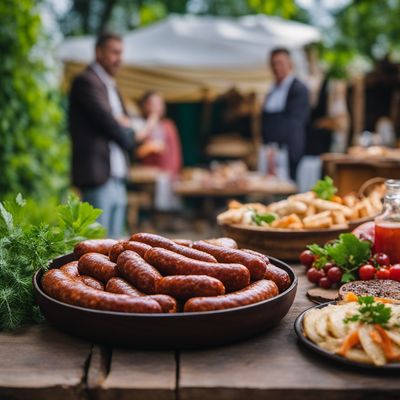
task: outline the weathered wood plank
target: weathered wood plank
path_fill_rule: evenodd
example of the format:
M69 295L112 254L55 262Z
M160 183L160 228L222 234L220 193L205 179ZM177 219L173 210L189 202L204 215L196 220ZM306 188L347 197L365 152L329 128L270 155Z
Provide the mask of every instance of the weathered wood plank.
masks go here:
M174 352L150 351L139 351L123 349L113 349L111 360L110 370L104 382L95 390L90 391L94 394L96 399L103 400L170 400L175 399L176 379L176 365Z
M294 321L298 314L313 304L304 295L309 286L303 273L300 278L298 293L294 304L288 315L277 327L261 336L235 345L199 351L182 352L180 356L179 400L187 400L207 399L211 400L260 399L320 399L322 395L324 400L349 399L366 399L370 397L376 399L400 399L400 381L396 375L389 376L352 369L332 363L301 348L297 342L293 326Z
M91 343L71 337L56 330L46 324L35 326L13 333L0 332L0 398L40 400L55 399L61 400L78 399L83 396L83 382L85 375L85 365L92 347Z

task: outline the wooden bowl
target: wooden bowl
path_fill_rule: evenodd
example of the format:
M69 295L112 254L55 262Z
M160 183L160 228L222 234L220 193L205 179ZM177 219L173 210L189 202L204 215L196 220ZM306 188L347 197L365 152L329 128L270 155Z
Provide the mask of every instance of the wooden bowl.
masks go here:
M286 264L281 261L271 258L274 264L288 272L292 282L291 286L282 293L275 297L258 303L226 310L194 313L158 314L146 314L124 313L96 310L75 306L61 302L49 296L42 290L41 283L42 271L36 273L33 279L34 289L36 300L42 312L48 321L63 331L91 341L118 346L138 348L161 349L196 348L228 344L240 340L259 334L277 324L288 312L295 298L298 280L293 270ZM73 254L53 260L51 268L57 268L73 260Z
M350 232L358 225L369 220L365 219L352 222L348 228L334 229L302 230L274 229L262 227L234 224L219 224L224 235L233 239L238 243L239 248L246 248L258 251L286 261L298 261L300 253L305 250L307 245L314 244L323 245L328 241L336 239L341 233Z

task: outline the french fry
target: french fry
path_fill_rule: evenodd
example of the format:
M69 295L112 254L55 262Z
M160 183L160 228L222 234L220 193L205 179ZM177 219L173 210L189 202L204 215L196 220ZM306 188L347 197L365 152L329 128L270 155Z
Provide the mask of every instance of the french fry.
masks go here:
M301 221L297 214L291 214L287 216L286 216L272 222L271 226L275 228L288 228L291 224L296 223L300 223L301 225Z
M352 215L352 209L346 206L336 203L321 199L315 199L312 204L314 204L317 208L318 209L322 211L342 211L345 216L348 217Z
M304 228L309 229L329 228L333 225L333 221L331 217L327 217L317 220L311 221L307 223L304 222Z
M334 224L343 225L341 224L346 225L347 221L345 216L344 215L342 211L332 211L332 215L334 223Z

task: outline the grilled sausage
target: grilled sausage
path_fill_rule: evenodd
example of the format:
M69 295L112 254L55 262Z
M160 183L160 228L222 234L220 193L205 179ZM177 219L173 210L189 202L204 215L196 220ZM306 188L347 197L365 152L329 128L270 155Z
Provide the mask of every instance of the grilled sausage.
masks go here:
M221 281L224 285L227 291L232 291L240 289L248 285L250 281L250 275L248 269L242 265L238 264L225 264L211 263L192 259L162 248L151 248L145 255L146 261L151 264L163 274L168 275L205 275L213 277ZM126 253L125 251L120 257Z
M149 250L152 247L144 243L131 241L120 241L111 247L109 254L109 257L111 261L116 262L118 258L118 257L123 251L128 250L134 251L140 255L142 258L148 249Z
M240 250L228 248L216 245L211 244L204 241L198 241L193 243L193 248L208 253L212 255L216 258L218 262L223 263L238 263L244 265L250 271L250 275L252 280L258 280L263 279L265 274L266 268L266 262L259 257L253 255Z
M78 266L78 270L81 275L88 275L101 281L105 283L111 278L117 276L118 272L116 264L110 261L108 257L102 254L96 253L86 253L79 259Z
M76 279L81 281L82 282L86 285L90 287L95 289L104 291L104 284L98 280L90 276L85 275L81 275L77 277L76 278Z
M148 263L136 253L127 249L119 255L117 262L118 273L141 291L147 294L156 294L156 284L162 277L158 270Z
M160 293L166 294L178 299L183 299L185 300L192 297L207 296L217 296L225 293L225 288L221 281L212 277L204 275L178 275L174 276L168 276L163 278L158 282L157 291Z
M75 245L74 250L74 255L77 260L84 254L93 252L94 253L100 253L108 256L111 247L118 241L113 239L92 239L90 240L86 240L79 243Z
M145 243L153 247L157 247L166 249L193 259L209 262L217 262L213 256L202 251L196 250L186 246L180 245L171 240L158 235L147 233L137 233L132 236L130 240Z
M168 313L175 313L177 310L177 303L175 299L170 296L162 294L152 295L147 296L143 293L138 290L134 287L128 282L121 278L111 278L107 283L106 287L106 291L119 294L124 294L135 297L145 296L154 300L158 302L163 312Z
M226 237L219 237L221 238L217 238L205 240L205 242L215 245L227 248L236 249L238 249L238 246L236 241L230 238Z
M198 297L192 298L185 303L184 310L186 312L196 312L221 310L243 306L259 302L273 297L278 294L278 289L275 283L269 280L260 280L253 283L247 287L239 291L215 297Z
M267 263L265 275L265 279L268 279L274 281L278 287L280 293L287 289L291 284L291 280L289 274L284 270L270 263L270 261L267 256L259 252L247 249L243 249L243 251L253 255L258 256L262 259Z
M60 267L61 272L62 271L69 276L73 278L75 278L79 276L78 267L78 261L74 261L69 263L68 263Z
M82 282L67 275L62 271L58 269L51 269L45 273L42 279L42 286L44 291L50 296L60 301L77 306L101 310L121 312L142 313L161 313L162 309L157 301L144 297L134 297L126 295L119 295L94 289L86 285Z

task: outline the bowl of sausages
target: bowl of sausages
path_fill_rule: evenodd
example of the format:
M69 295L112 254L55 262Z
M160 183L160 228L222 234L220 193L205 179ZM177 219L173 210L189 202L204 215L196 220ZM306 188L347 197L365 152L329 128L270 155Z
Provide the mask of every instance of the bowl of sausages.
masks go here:
M95 342L127 347L157 349L197 348L227 344L259 334L277 324L287 313L293 303L297 287L297 278L293 270L281 261L252 250L239 249L235 241L228 238L221 238L192 242L188 240L172 240L155 234L136 233L128 240L101 239L84 241L76 245L73 253L54 259L48 271L38 271L33 278L36 301L48 321L63 331Z

